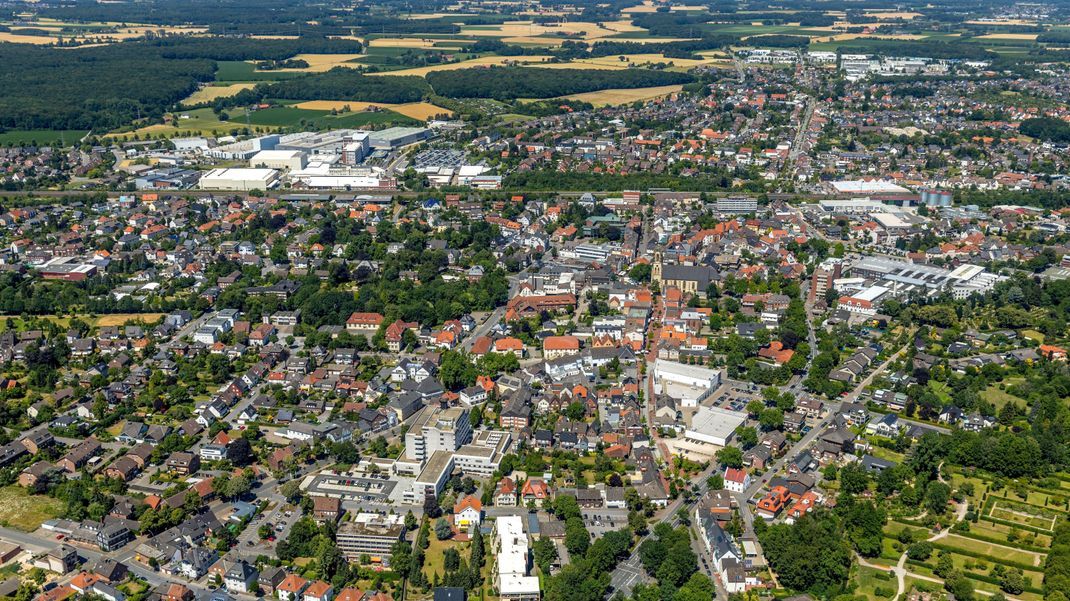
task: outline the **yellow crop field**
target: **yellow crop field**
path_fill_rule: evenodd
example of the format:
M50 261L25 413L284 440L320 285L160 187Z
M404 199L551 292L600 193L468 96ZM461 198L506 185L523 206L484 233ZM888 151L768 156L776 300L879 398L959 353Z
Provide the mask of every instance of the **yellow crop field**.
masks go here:
M1039 34L1021 33L990 33L978 37L981 39L1015 40L1035 41L1038 35Z
M367 75L410 76L425 76L429 73L439 71L445 71L498 65L517 64L540 64L550 59L550 56L535 56L513 57L491 56L478 58L454 63L434 65L408 69L371 73Z
M359 63L349 62L364 56L360 54L298 54L292 58L296 60L303 60L310 65L304 68L288 69L281 69L278 71L291 72L324 72L339 66L343 67L354 68L360 66Z
M164 313L137 313L121 314L110 314L102 315L94 320L97 327L116 326L120 326L130 322L142 322L148 324L155 324L163 317Z
M293 106L296 108L314 110L343 110L347 105L352 112L362 111L372 107L387 109L417 120L427 120L440 115L452 113L450 110L427 102L419 102L400 104L378 103L355 101L333 101L319 100L302 102Z
M692 59L668 58L661 54L631 54L628 55L611 56L576 60L576 63L597 67L612 68L625 68L631 65L646 65L660 63L672 63L677 66L689 68L712 63L716 61L712 58ZM625 60L621 60L621 56L623 56Z
M607 37L620 33L645 31L628 20L621 20L610 22L597 23L581 22L568 22L554 25L536 24L531 21L512 21L491 27L480 26L462 27L460 34L470 36L514 38L521 37L530 38L548 36L548 37L565 35L589 41Z
M442 48L448 46L460 47L464 44L457 40L450 39L420 38L376 38L368 42L368 47L373 48L381 47L386 48L410 48L423 49Z
M886 20L897 19L912 20L917 17L922 16L921 13L902 11L879 11L875 12L865 12L866 16L875 18L879 20Z
M562 98L591 103L597 107L604 106L618 105L664 97L682 90L683 85L670 85L644 88L624 89L611 89L570 95Z
M218 99L233 96L244 90L253 88L256 84L247 82L220 86L206 86L199 89L182 101L183 104L190 105L212 102Z

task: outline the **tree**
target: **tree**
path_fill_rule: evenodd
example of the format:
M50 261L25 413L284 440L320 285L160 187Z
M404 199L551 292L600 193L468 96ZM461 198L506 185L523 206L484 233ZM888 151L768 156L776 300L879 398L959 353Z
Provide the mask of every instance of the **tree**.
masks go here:
M641 263L635 265L629 269L628 276L634 281L642 283L649 282L651 275L651 265L647 263Z
M842 467L839 471L839 477L841 484L841 490L845 493L853 495L859 494L867 488L869 480L869 475L859 462L852 462Z
M473 385L479 373L467 354L459 351L447 350L442 355L440 360L439 375L442 384L449 389L455 390Z
M726 446L716 452L715 457L723 466L739 469L743 466L743 459L742 452L738 447L730 446Z
M933 549L932 544L926 541L922 541L911 545L907 548L907 554L910 559L923 562L928 560L932 553Z
M236 466L242 467L250 464L254 458L252 447L249 441L243 437L239 437L227 446L227 458Z
M452 537L452 529L447 521L443 518L438 518L435 523L434 531L437 539L441 541L446 540Z
M590 544L590 536L583 522L582 518L576 517L571 517L566 521L565 530L565 546L571 556L579 556L585 554Z
M1021 569L1011 568L1013 569L1006 569L1000 579L1000 588L1005 592L1016 595L1022 593L1025 587L1025 580Z
M716 473L711 476L707 478L707 485L710 490L722 490L724 487L724 483L723 474L719 473Z
M821 596L837 591L846 583L852 561L852 553L842 535L840 521L829 511L818 510L807 514L792 525L774 524L758 535L768 561L783 586ZM821 553L815 553L813 549L821 549Z
M533 554L535 562L544 576L549 576L552 564L558 557L556 545L548 538L541 536L533 543Z
M924 497L924 502L927 509L934 514L941 515L947 511L947 505L950 499L951 490L947 484L935 480L928 483Z
M757 429L748 426L738 429L736 435L736 441L743 449L748 449L756 445L758 441Z
M458 569L460 565L460 553L453 547L449 547L444 551L443 558L443 566L446 571L454 571Z
M776 430L782 428L783 424L784 416L781 410L774 408L770 408L762 411L759 417L759 424L766 430Z

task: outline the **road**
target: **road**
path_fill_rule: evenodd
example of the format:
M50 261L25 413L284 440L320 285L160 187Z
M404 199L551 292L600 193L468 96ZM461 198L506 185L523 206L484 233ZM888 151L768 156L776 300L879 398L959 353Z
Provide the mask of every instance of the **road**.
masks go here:
M638 551L643 542L653 535L654 527L661 523L668 523L674 528L681 523L676 513L683 507L690 513L692 507L706 492L706 480L718 466L712 465L691 480L699 487L698 493L692 496L689 501L685 501L683 496L679 497L662 510L660 519L648 525L648 532L638 542L627 559L621 562L611 574L611 586L614 591L619 591L626 597L630 597L633 589L637 583L649 581L641 562Z
M802 143L808 131L816 106L816 102L814 98L808 96L803 112L803 116L801 120L784 166L783 172L790 175L790 171L801 152Z
M120 550L106 553L76 545L70 545L77 549L78 555L88 563L92 563L103 557L108 557L127 566L130 572L134 575L145 580L152 587L174 581L175 579L155 571L133 560L134 550L138 543L134 541L126 545ZM0 526L0 538L18 544L33 553L47 552L62 543L47 533L28 533ZM183 583L197 595L207 591L207 587L183 579ZM67 578L71 577L77 572L72 572Z
M909 345L905 345L876 368L870 372L868 376L858 383L854 389L844 398L828 405L826 413L801 439L791 446L787 452L774 462L771 468L765 471L762 477L755 479L749 487L742 493L735 494L736 499L746 526L747 534L753 535L753 519L748 502L752 498L793 459L810 445L828 426L839 413L843 403L856 401L861 392L881 373L905 351ZM913 339L911 334L907 339Z
M499 306L486 318L482 324L478 325L464 341L460 345L462 350L466 351L470 351L476 340L481 337L486 335L501 321L507 309L506 306ZM507 277L510 284L509 297L511 299L515 296L520 278L519 274Z

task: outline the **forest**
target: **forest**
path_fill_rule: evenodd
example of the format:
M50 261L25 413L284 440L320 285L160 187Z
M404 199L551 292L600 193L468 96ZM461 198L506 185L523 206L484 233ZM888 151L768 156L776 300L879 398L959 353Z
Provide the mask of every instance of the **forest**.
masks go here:
M1047 141L1060 142L1070 142L1070 124L1060 119L1045 117L1024 119L1019 126L1019 131L1023 134L1030 137Z
M345 100L392 103L415 102L421 100L431 90L422 78L410 76L368 76L349 68L337 67L329 71L312 74L270 84L261 84L251 90L246 90L220 103L230 107L253 103L265 98L283 98L295 100Z
M59 49L18 44L0 44L0 126L13 129L112 129L129 123L139 117L158 116L173 104L193 91L198 83L214 79L215 62L201 58L166 59L159 48L145 43L123 43L107 46L78 49Z
M326 37L314 35L304 35L295 39L266 39L219 37L169 37L159 38L146 42L148 46L160 49L160 56L169 59L209 59L223 61L267 60L279 61L301 53L326 54L360 54L364 48L359 41Z
M510 100L518 98L547 98L578 93L617 88L637 88L691 83L694 79L690 74L640 69L631 69L615 71L603 70L560 70L545 68L519 67L493 67L486 69L470 69L428 73L427 80L437 93L445 96L459 98L492 98L498 100Z

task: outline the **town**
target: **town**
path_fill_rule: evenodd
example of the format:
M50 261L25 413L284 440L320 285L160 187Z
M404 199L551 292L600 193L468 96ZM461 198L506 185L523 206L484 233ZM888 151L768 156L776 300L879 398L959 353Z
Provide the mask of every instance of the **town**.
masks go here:
M657 0L615 2L348 4L266 0L266 17L249 5L191 1L199 15L181 15L165 0L138 3L0 3L0 57L43 74L0 92L0 594L20 601L82 598L112 601L770 601L1066 601L1070 593L1070 204L1066 8L1061 5L803 5L790 10L760 2L690 6ZM80 57L121 79L109 86L71 57ZM124 70L130 52L146 65L133 84Z

